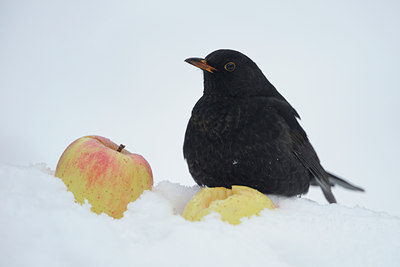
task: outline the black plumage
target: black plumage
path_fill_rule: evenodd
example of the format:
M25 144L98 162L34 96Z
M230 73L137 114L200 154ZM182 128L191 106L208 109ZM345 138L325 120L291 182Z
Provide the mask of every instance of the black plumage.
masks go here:
M320 186L327 200L331 203L337 202L331 190L331 185L338 184L353 190L363 190L325 171L321 165L316 153L309 141L307 135L298 122L299 115L296 111L275 88L267 79L253 61L242 53L231 50L217 50L210 54L205 59L195 58L190 58L185 61L204 70L204 93L194 107L186 131L183 150L191 174L197 184L212 187L221 186L229 188L233 185L244 185L257 189L263 193L290 196L301 195L308 191L310 184L316 184Z

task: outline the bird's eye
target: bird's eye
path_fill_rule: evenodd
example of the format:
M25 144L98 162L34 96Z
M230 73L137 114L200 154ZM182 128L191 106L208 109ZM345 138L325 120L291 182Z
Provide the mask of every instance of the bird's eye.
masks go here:
M229 62L227 63L226 63L224 67L226 71L231 72L235 70L236 66L237 65L233 62Z

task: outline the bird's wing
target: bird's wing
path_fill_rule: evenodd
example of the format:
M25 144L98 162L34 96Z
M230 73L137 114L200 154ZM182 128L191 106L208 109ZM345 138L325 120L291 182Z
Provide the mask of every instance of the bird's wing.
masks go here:
M324 194L326 199L331 203L336 203L335 198L331 190L331 186L329 181L329 177L327 173L323 168L320 163L319 159L314 149L309 141L307 136L305 132L296 119L300 117L299 116L293 107L286 101L281 100L276 98L268 98L268 105L272 106L284 119L290 128L290 134L292 141L293 148L293 152L303 165L311 172L314 177L316 182L321 188Z

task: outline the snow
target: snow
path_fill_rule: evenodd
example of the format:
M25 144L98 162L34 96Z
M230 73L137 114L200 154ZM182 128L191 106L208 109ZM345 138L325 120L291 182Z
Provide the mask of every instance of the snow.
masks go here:
M220 221L217 214L211 214L200 222L190 222L183 219L180 215L189 199L200 190L197 186L187 187L165 181L161 182L151 191L147 191L135 202L130 204L122 219L116 220L104 214L98 215L90 211L90 204L80 205L74 202L74 198L60 179L54 177L52 172L44 164L26 167L19 167L8 165L0 165L0 266L219 266L397 266L400 259L400 218L384 213L379 213L359 207L348 207L340 205L322 205L304 198L289 198L270 196L278 208L272 211L264 210L259 216L243 220L240 225L234 226Z

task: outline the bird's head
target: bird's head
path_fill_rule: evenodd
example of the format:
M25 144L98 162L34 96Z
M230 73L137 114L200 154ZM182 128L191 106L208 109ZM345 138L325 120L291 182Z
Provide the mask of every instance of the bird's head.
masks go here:
M275 88L269 82L255 63L247 56L237 51L224 49L216 50L204 58L188 58L185 61L203 70L204 74L204 94L213 94L219 96L249 96L264 95L266 96L274 94Z

